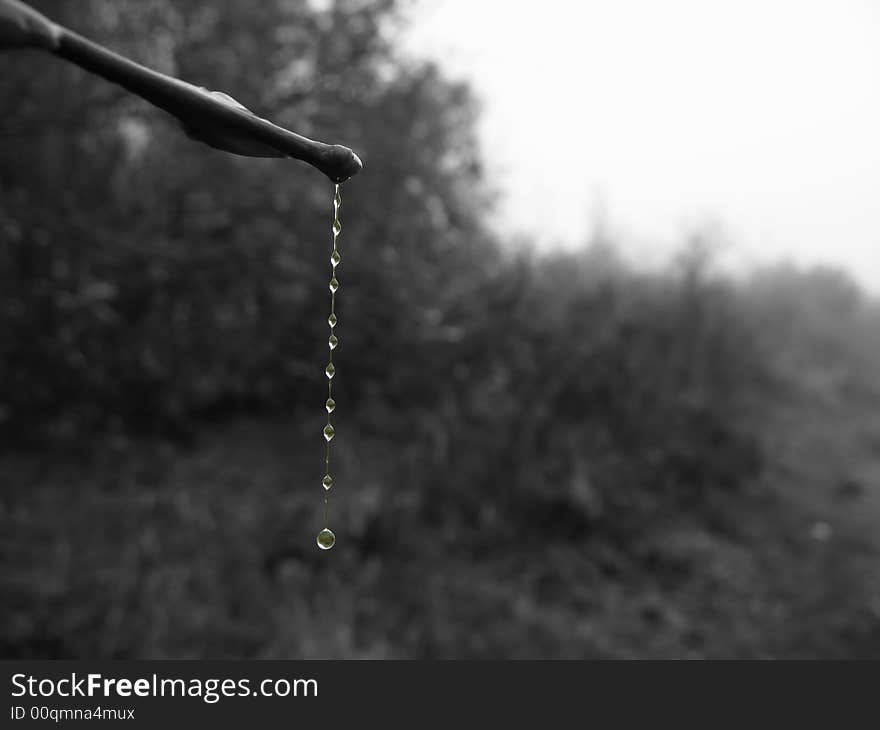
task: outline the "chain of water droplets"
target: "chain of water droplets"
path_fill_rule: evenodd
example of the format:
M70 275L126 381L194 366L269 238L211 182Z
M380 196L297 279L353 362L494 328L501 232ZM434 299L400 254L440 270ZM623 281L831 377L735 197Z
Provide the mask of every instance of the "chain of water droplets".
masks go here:
M325 474L322 480L322 484L325 490L324 503L324 527L318 535L317 543L320 548L326 550L332 548L335 543L335 535L329 528L329 491L333 484L333 478L330 473L331 443L336 433L332 424L332 415L335 409L335 402L332 396L332 386L335 373L335 366L333 362L333 352L338 345L338 340L334 332L338 320L335 312L336 294L339 287L336 272L341 260L338 248L338 238L342 228L339 219L339 209L341 205L340 185L336 183L334 197L334 217L332 227L332 248L330 256L331 278L329 283L330 297L330 313L328 320L330 333L328 341L329 349L329 361L325 369L328 385L328 395L325 405L327 413L327 422L322 432L326 441L325 464Z

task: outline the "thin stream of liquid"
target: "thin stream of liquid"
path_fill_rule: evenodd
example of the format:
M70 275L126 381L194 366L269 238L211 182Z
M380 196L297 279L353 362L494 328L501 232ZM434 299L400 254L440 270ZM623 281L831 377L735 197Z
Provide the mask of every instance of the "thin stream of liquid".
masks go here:
M335 409L335 402L332 396L332 385L336 370L333 361L333 353L339 342L334 332L338 319L335 312L336 295L339 285L336 274L341 258L338 248L338 238L342 228L339 219L339 209L341 205L340 185L336 183L334 197L334 218L332 226L332 248L330 256L331 278L328 287L330 291L330 313L328 320L330 335L328 340L329 352L329 361L325 369L325 374L328 380L328 394L325 406L327 413L327 422L322 432L326 441L325 464L325 474L321 482L325 490L324 503L324 527L317 536L317 545L324 550L332 548L335 543L335 535L329 528L329 491L333 484L333 479L330 473L331 449L331 442L336 432L332 423L332 415Z

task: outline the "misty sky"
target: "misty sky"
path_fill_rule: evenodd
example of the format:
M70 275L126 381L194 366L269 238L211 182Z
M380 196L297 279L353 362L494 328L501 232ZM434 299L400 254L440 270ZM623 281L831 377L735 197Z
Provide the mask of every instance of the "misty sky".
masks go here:
M642 261L659 264L680 244L686 231L709 227L721 232L730 262L742 264L790 257L800 262L841 263L877 292L880 288L880 0L663 0L500 2L492 0L420 0L406 44L410 52L438 58L453 75L471 80L483 103L481 137L495 185L507 193L496 222L501 231L523 231L539 237L544 245L574 246L586 239L599 217L623 239L625 253Z

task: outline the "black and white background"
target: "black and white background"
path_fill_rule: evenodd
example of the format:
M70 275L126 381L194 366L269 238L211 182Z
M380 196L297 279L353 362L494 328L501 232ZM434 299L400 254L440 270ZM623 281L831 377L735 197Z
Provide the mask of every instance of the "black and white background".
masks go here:
M301 162L233 157L188 140L168 116L100 79L39 51L0 53L0 654L4 659L647 658L863 658L880 656L880 283L880 218L873 202L879 146L869 121L878 117L878 17L871 3L695 4L624 14L607 3L564 4L412 3L400 1L43 0L32 5L65 25L152 68L231 94L256 112L304 135L353 147L365 170L343 187L333 486L329 514L338 545L322 554L313 542L322 522L327 287L332 184Z

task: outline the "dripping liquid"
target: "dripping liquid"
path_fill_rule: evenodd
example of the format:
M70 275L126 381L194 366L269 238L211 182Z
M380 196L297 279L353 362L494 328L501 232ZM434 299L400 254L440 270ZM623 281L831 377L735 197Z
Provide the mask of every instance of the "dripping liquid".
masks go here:
M335 543L335 535L329 528L329 491L333 484L333 478L331 474L331 443L336 433L331 419L336 406L332 391L333 380L336 370L333 361L333 353L339 343L334 331L338 321L335 311L336 297L339 286L337 275L337 268L341 262L341 258L338 247L338 239L341 232L341 224L339 220L339 209L341 205L340 185L336 183L333 204L334 216L332 226L332 245L330 257L331 275L328 287L330 292L330 313L328 317L329 333L328 343L329 351L329 359L325 369L328 385L327 399L325 403L327 414L327 422L323 430L326 445L324 469L325 473L321 483L324 489L324 526L317 536L317 545L324 550L332 548Z

